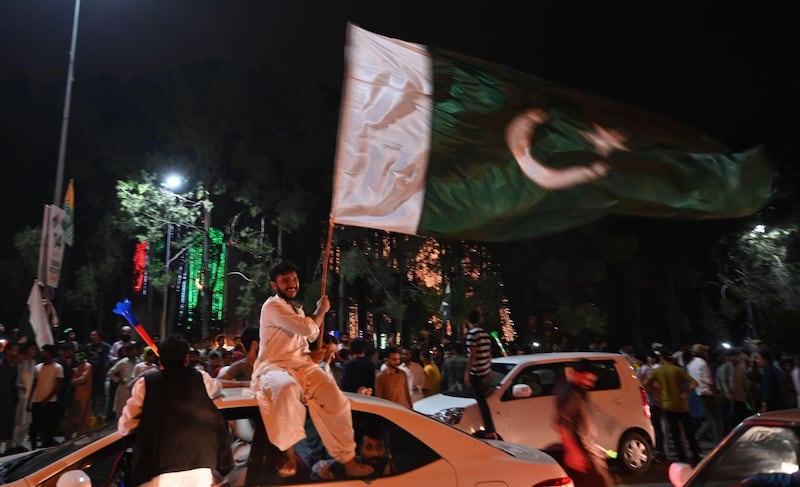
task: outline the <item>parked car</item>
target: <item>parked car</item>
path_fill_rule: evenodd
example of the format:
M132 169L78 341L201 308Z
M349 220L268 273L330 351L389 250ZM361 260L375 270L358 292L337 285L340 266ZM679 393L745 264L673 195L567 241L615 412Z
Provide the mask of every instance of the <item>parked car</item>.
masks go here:
M689 464L678 462L671 464L669 470L669 481L676 487L724 486L729 487L738 485L746 478L755 474L790 474L798 471L800 467L800 409L791 409L754 415L744 420L735 428L694 468ZM768 485L791 485L788 483Z
M378 426L387 433L395 474L367 480L374 487L405 487L418 484L445 486L489 484L525 487L573 486L572 482L555 460L541 451L503 441L479 440L399 405L382 399L349 393L355 426ZM120 436L112 423L99 429L54 447L7 458L0 457L0 485L38 487L55 487L62 475L71 482L62 481L59 485L80 486L90 485L79 479L81 470L94 487L129 485L134 438ZM255 399L249 388L225 389L226 396L215 401L231 426L235 467L224 479L229 486L256 485L315 485L326 481L309 481L309 466L300 461L297 475L290 479L278 479L274 462L278 453L267 439ZM355 479L335 483L344 486L364 486L365 479Z
M608 455L610 459L616 458L627 471L634 473L646 471L652 462L654 435L646 393L630 363L621 354L590 352L567 352L563 353L543 353L493 358L488 386L487 399L497 432L505 440L549 451L556 451L561 439L552 425L556 414L554 392L556 385L565 380L565 370L581 359L588 358L593 362L598 378L596 385L589 395L594 408L594 420L598 434L597 443ZM472 434L479 434L484 426L477 404L469 389L455 392L449 391L427 397L414 403L413 409Z

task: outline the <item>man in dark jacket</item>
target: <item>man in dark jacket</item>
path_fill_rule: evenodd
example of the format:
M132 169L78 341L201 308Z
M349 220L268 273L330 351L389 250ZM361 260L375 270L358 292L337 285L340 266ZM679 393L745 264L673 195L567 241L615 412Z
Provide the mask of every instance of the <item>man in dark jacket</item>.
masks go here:
M182 337L167 337L159 346L160 360L164 370L148 372L134 383L131 396L128 400L118 422L118 431L125 435L138 428L133 467L134 476L132 486L151 482L157 485L193 485L207 487L213 484L213 469L225 475L233 466L231 446L226 422L210 398L203 376L200 372L188 366L189 345Z
M368 342L360 338L356 338L350 342L350 349L353 358L350 359L343 364L343 373L340 386L343 391L364 393L371 396L375 386L376 368L370 357L367 353Z

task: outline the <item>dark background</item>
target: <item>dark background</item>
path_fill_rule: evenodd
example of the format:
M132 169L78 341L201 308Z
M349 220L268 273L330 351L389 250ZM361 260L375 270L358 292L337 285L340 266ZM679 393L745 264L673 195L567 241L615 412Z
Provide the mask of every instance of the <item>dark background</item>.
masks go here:
M345 31L348 20L379 34L456 51L506 65L569 86L636 106L699 128L737 151L764 144L779 173L780 191L775 203L789 214L794 206L794 156L788 144L795 139L799 84L795 75L797 37L789 7L765 2L718 6L708 4L567 2L562 1L461 3L451 2L297 1L293 2L182 0L82 0L75 68L73 111L88 100L94 80L111 77L124 82L179 66L215 59L247 69L267 67L278 77L301 84L320 84L334 94L341 92ZM11 89L27 82L34 92L46 94L37 99L36 114L48 123L25 135L30 151L5 151L0 147L0 178L5 186L0 197L4 223L3 253L11 249L11 235L24 225L39 225L43 205L52 201L74 3L66 0L3 0L0 4L0 90L0 116L10 125L5 107L13 103ZM679 242L704 239L679 239L675 234L702 234L706 225L684 226L632 220L621 223L636 228L657 259ZM64 180L72 178L69 145ZM319 171L332 173L333 157ZM323 116L336 121L336 108ZM78 213L84 203L78 190Z

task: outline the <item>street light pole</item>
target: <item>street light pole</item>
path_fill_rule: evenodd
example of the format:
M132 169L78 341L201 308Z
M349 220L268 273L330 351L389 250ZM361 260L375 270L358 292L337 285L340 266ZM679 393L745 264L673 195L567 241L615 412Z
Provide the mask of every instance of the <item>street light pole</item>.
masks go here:
M162 338L167 336L166 328L168 299L168 293L170 285L165 283L163 292L162 315L161 319L160 334ZM171 248L171 242L172 224L168 222L166 233L165 267L165 272L169 272Z
M162 338L166 337L167 333L167 320L168 294L170 287L170 283L165 283L163 291L162 314L160 328L160 333ZM165 273L169 273L171 261L171 245L172 223L168 222L166 230L165 261ZM174 197L172 190L178 188L183 183L183 179L180 175L170 174L164 180L163 185L170 194Z
M74 14L69 57L68 70L63 111L57 167L54 194L53 205L60 206L62 202L62 189L64 177L64 172L66 145L68 129L71 100L72 84L74 76L74 64L79 20L80 0L76 0Z
M209 251L210 213L207 200L208 194L204 193L203 205L204 217L204 233L202 263L202 294L203 298L202 303L201 339L210 336L210 309L211 305L209 297L210 293L209 287L209 268L208 263Z

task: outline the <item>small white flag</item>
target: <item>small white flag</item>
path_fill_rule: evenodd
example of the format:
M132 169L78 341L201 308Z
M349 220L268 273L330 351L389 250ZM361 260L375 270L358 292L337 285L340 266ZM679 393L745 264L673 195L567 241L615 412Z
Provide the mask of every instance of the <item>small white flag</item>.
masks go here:
M35 335L36 342L39 347L46 344L53 344L53 338L48 318L48 314L46 310L38 281L35 279L27 301L30 316L29 320Z

